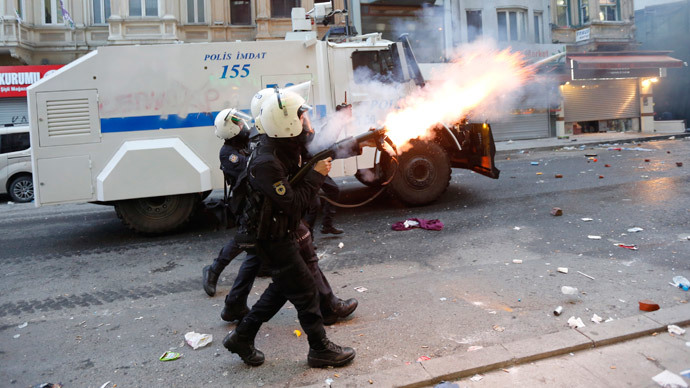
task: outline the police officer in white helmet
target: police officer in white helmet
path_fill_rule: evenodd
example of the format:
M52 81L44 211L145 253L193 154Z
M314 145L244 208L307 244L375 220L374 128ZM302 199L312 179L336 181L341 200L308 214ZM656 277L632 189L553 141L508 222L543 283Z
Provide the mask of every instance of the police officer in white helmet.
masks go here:
M248 253L255 253L271 267L272 282L249 312L232 332L225 337L223 344L230 351L239 355L244 362L255 367L264 363L264 354L254 347L254 340L262 324L275 315L288 300L296 307L300 324L307 335L309 344L308 363L311 367L343 366L354 359L355 353L352 348L338 346L329 341L326 335L319 306L319 296L314 279L299 253L296 238L296 232L304 212L322 184L331 167L330 158L318 162L303 180L290 184L289 179L300 169L300 158L308 136L313 133L305 113L309 108L297 93L275 91L263 104L259 115L266 137L252 155L248 168L247 181L248 199L239 229L245 235L244 240L254 242L253 246L248 245Z

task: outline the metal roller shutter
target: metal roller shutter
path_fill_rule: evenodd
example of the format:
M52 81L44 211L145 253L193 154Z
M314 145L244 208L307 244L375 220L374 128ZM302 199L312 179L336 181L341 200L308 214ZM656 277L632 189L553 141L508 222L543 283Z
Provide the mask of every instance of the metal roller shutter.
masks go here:
M580 81L564 85L562 88L564 103L565 122L608 120L639 117L640 113L637 79L619 80Z
M28 109L26 97L20 97L16 98L0 98L0 126L12 125L28 125Z
M548 113L532 113L530 114L517 114L510 117L511 121L501 122L490 122L494 139L497 141L508 140L529 139L549 137L549 126Z

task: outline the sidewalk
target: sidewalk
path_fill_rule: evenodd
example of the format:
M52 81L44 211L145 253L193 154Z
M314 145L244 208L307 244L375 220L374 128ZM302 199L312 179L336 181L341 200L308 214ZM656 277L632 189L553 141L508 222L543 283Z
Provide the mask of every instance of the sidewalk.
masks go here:
M608 143L626 143L667 139L673 137L677 138L686 137L690 137L690 132L660 132L652 133L630 132L608 132L606 133L595 133L575 135L570 135L568 139L548 138L526 140L504 141L496 141L496 149L498 154L522 150L551 149L560 149L564 147L578 147L582 145L592 145Z
M677 306L600 324L589 322L582 329L566 329L555 333L442 357L368 375L333 381L330 387L432 387L444 381L457 382L458 386L567 386L656 386L651 378L667 369L676 374L690 368L690 348L684 343L690 340L690 331L682 336L672 337L667 330L667 325L690 326L690 303ZM471 381L472 376L483 374L480 381ZM311 387L324 387L320 384Z

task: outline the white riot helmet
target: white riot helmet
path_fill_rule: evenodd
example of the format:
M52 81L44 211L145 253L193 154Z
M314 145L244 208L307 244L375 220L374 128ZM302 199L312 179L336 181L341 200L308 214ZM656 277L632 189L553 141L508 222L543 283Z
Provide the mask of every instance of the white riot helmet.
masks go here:
M251 101L251 115L256 118L260 115L262 103L266 101L267 97L275 93L275 89L271 88L267 88L261 90L254 95Z
M245 114L232 108L227 108L218 113L214 122L216 136L222 139L230 139L238 135L247 125L245 121Z
M274 91L274 94L270 95L264 103L263 103L259 117L265 133L270 137L277 138L285 138L296 137L303 131L303 127L301 118L304 112L311 109L305 102L304 98L293 92L285 91Z
M261 123L261 120L259 116L256 116L254 120L254 125L256 129L259 134L265 134L265 132Z

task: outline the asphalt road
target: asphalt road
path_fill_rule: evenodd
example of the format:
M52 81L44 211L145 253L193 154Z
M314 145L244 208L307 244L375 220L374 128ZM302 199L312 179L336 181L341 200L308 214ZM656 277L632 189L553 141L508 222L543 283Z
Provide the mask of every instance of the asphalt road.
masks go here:
M438 202L426 207L406 208L384 195L363 208L339 211L336 224L347 232L336 237L315 236L322 267L340 298L358 297L360 306L352 318L326 329L332 341L357 349L355 363L340 369L309 369L306 363L307 340L292 333L299 328L294 308L288 304L260 331L256 345L268 356L265 365L251 369L221 346L222 337L235 326L221 321L218 315L241 261L237 259L224 271L216 298L207 297L201 287L201 267L210 263L232 231L216 230L208 218L199 217L181 233L160 237L142 237L125 230L110 207L87 204L34 208L32 204L0 204L0 386L25 387L47 382L62 382L66 387L137 386L170 387L299 386L392 368L425 357L433 358L466 351L472 346L486 346L568 329L566 319L579 316L588 325L593 314L615 319L638 314L638 300L650 299L664 307L686 303L689 294L668 284L675 275L690 277L690 141L680 139L639 144L650 151L593 149L500 154L496 159L502 177L496 181L467 171L455 170L449 189ZM391 231L391 224L412 217L441 220L446 226L442 231ZM184 344L183 334L190 331L213 334L213 343L196 351ZM346 201L365 197L371 192L351 179L342 183ZM157 358L168 349L184 354L178 361L161 362ZM256 300L269 281L258 278L250 302ZM577 287L576 295L561 294L561 286ZM551 216L551 207L561 207L563 216ZM635 244L637 251L619 247L615 243ZM551 311L561 304L564 314L555 317ZM639 233L626 232L633 226L645 229ZM557 272L557 267L568 267L567 274ZM597 154L595 163L584 155Z

